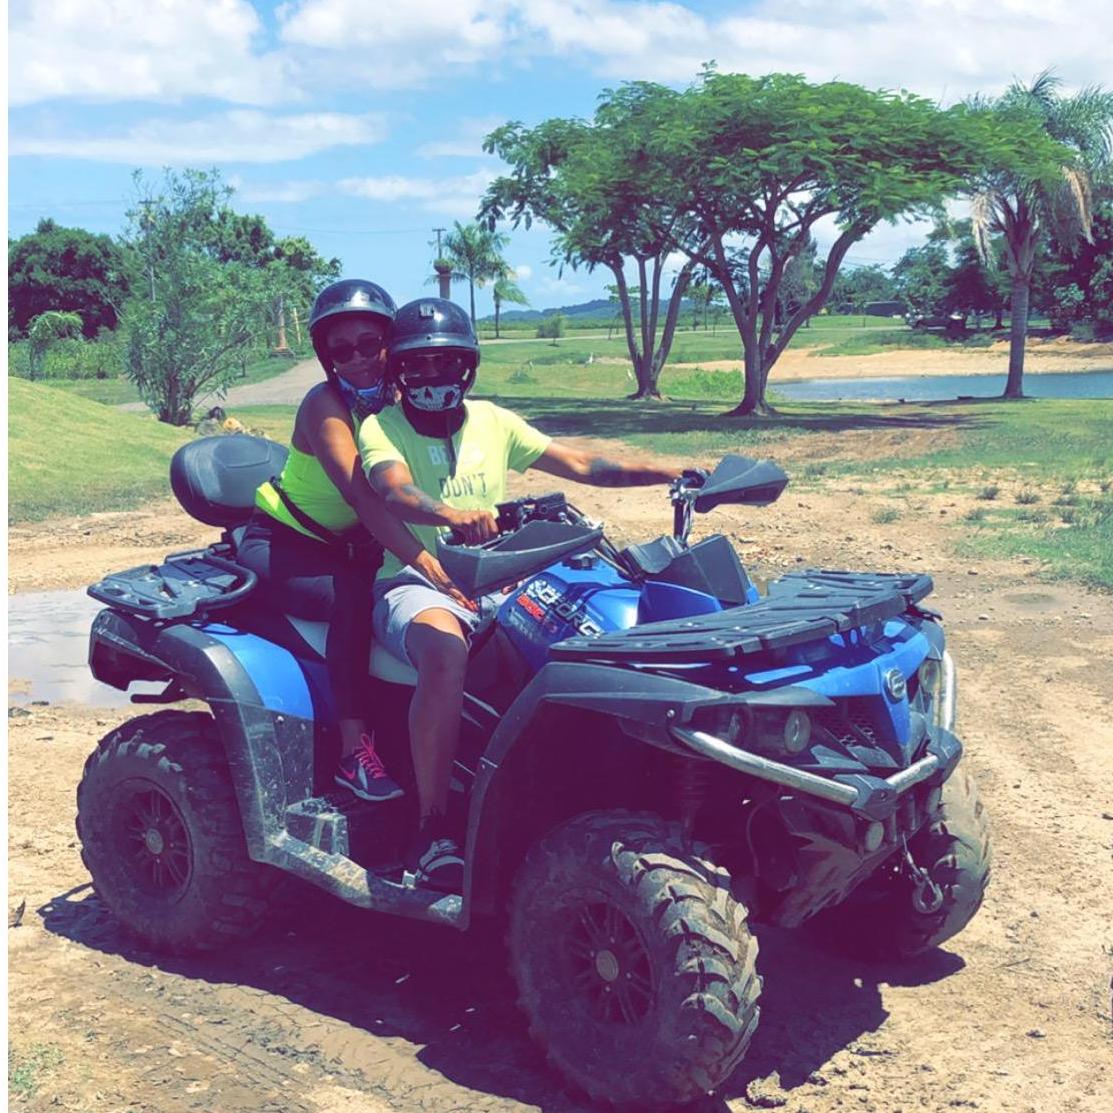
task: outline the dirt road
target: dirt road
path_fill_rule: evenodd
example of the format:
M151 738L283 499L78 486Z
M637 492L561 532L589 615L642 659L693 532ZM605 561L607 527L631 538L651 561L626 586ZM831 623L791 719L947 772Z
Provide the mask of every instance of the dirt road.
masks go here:
M925 496L898 523L872 524L873 496L847 490L794 494L791 488L781 502L762 512L716 511L713 525L734 535L747 562L765 576L799 565L932 569L960 673L960 731L994 823L995 866L986 906L963 935L915 964L878 966L842 959L806 933L762 932L763 1014L751 1052L720 1098L698 1103L694 1111L782 1108L789 1113L955 1110L1097 1113L1113 1107L1110 977L1113 952L1113 599L1041 580L1035 563L970 563L951 556L952 522L965 508L952 495ZM34 1110L361 1113L467 1110L573 1112L589 1108L563 1090L526 1037L503 966L498 931L467 936L352 911L324 897L307 900L294 920L216 958L181 960L155 956L123 936L88 885L73 831L74 788L93 741L128 715L89 707L35 706L9 720L9 913L20 925L8 929L13 1109ZM13 589L71 586L210 536L167 504L149 512L52 523L12 532L10 576ZM584 491L573 497L635 536L665 527L668 510L657 493Z

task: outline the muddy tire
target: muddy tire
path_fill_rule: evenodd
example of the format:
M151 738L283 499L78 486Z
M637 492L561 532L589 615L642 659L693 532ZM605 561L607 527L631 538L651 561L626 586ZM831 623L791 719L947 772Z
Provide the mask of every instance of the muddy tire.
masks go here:
M207 950L250 936L268 911L281 874L248 858L239 811L216 726L210 714L169 710L136 718L104 737L87 760L77 792L77 829L84 861L99 895L121 923L151 946L176 952Z
M908 844L915 860L942 890L941 906L931 914L918 911L913 902L913 887L909 878L890 867L877 880L869 882L846 902L817 918L816 929L849 951L868 957L911 957L929 950L958 934L979 910L990 877L991 853L989 822L974 781L965 765L960 764L943 789L940 806L930 821Z
M701 856L700 849L683 850L675 827L650 814L609 812L583 814L551 832L530 851L518 874L511 900L509 936L512 969L532 1034L559 1073L599 1103L645 1107L673 1106L717 1089L743 1057L758 1022L761 981L755 969L757 946L746 925L746 910L731 897L727 873Z

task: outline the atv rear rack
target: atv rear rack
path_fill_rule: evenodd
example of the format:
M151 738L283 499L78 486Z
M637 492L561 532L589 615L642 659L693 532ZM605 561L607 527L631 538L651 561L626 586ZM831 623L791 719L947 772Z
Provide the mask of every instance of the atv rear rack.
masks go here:
M577 636L551 646L551 656L558 660L589 660L619 663L671 664L721 660L774 650L879 623L908 611L934 589L929 575L912 573L857 573L841 571L811 570L787 575L769 585L769 595L758 603L733 607L719 612L637 626L622 632L593 637Z

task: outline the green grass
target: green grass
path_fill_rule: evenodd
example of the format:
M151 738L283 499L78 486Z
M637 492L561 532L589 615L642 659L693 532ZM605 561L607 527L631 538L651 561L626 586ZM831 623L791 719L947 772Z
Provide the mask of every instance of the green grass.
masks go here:
M977 333L960 340L949 340L940 333L916 330L904 327L888 330L864 330L815 347L812 354L824 356L859 356L900 349L968 350L988 348L998 336L987 333Z
M49 386L13 378L8 379L9 523L34 520L58 514L83 514L101 510L129 508L168 494L168 463L175 449L191 437L191 431L158 423L152 416L124 413L95 402L65 394Z
M60 1048L52 1045L37 1043L32 1045L24 1052L19 1051L9 1043L9 1093L24 1099L33 1098L43 1078L63 1063L64 1057Z
M66 393L70 395L109 405L117 405L140 401L139 392L124 375L102 379L92 378L65 379L61 378L39 379L37 383ZM244 373L233 378L228 385L232 387L264 381L288 370L300 359L308 356L302 355L296 358L266 354L248 364Z

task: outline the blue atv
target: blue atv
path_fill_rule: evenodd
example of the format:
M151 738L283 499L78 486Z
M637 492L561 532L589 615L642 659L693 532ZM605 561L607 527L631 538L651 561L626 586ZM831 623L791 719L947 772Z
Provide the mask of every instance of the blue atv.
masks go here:
M94 886L121 923L152 945L175 950L212 948L247 936L275 905L290 874L363 908L464 928L482 917L508 922L511 966L532 1033L562 1075L598 1101L647 1107L681 1103L720 1087L744 1055L758 1021L761 984L750 922L793 927L815 917L826 935L871 956L912 956L962 930L980 905L989 873L988 827L954 733L956 681L938 615L922 605L933 586L928 575L809 571L785 575L760 596L725 536L688 543L692 517L725 503L763 505L777 499L788 479L773 463L729 455L709 474L690 471L672 485L673 534L621 549L559 493L500 505L498 538L478 548L443 540L438 556L458 584L490 611L472 643L451 809L466 838L463 893L424 890L399 864L416 793L391 803L367 804L331 786L338 743L319 625L271 612L252 601L253 575L236 562L236 543L258 483L281 470L285 449L262 439L232 435L195 441L178 452L170 469L173 489L189 514L223 530L212 546L107 577L88 590L106 605L92 623L89 663L96 678L125 691L135 681L159 682L134 702L204 701L208 711L164 710L135 718L100 741L78 787L78 832ZM368 715L390 768L406 784L406 715L414 674L376 645L369 662Z

